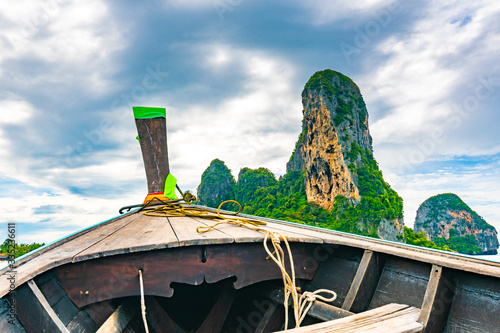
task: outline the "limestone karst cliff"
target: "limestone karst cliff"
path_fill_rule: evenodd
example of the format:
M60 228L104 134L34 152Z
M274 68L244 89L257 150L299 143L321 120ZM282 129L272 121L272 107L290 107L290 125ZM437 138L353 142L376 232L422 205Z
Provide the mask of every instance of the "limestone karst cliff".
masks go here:
M499 245L496 229L489 224L466 204L455 194L448 193L434 196L428 199L421 204L417 211L414 228L416 232L425 231L429 240L433 241L438 245L448 245L451 249L462 253L471 254L497 254L497 250Z
M298 222L348 232L397 241L404 240L402 198L385 182L373 155L372 141L368 127L368 113L359 89L351 79L333 70L326 70L315 73L309 80L302 93L303 115L302 130L294 151L287 165L287 173L278 180L266 169L242 169L238 177L235 194L243 209L244 213ZM204 195L214 196L214 193L204 192L197 194L201 202L208 202ZM205 171L200 189L208 188L217 184L204 185L206 180L212 179L205 176ZM223 177L222 188L228 188L228 177ZM222 189L213 189L217 193L232 193Z
M201 182L197 190L198 200L198 204L213 207L218 207L221 202L225 200L234 200L236 196L236 184L234 178L224 162L218 159L214 159L209 166L204 172L201 179Z
M373 155L372 141L368 126L368 113L363 98L357 85L349 78L333 70L326 70L315 73L309 80L302 93L303 115L302 131L293 154L287 165L288 171L305 171L305 181L307 200L314 202L331 211L338 196L345 197L349 203L356 206L363 196L379 201L397 201L401 199L383 179ZM380 217L379 221L369 221L361 219L358 223L360 229L371 229L376 222L377 235L382 238L396 240L403 232L402 212L396 202L387 202L387 205L378 206L376 214ZM385 208L399 210L398 212L387 212Z

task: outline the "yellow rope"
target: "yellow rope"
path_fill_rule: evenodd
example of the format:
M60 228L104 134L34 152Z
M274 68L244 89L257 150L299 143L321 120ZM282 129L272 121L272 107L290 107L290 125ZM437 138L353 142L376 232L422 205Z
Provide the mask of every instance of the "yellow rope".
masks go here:
M199 233L204 233L213 229L222 224L230 224L265 233L263 245L268 255L268 259L270 258L274 261L281 271L284 287L285 326L286 331L288 328L288 308L291 297L294 311L295 327L299 327L313 303L318 298L330 303L337 297L336 293L330 290L322 289L312 292L305 292L301 295L298 294L295 279L295 274L293 258L288 240L280 232L267 230L261 227L267 225L263 221L247 218L236 217L241 211L242 207L237 201L231 200L226 200L219 205L216 213L203 208L188 206L178 202L161 202L165 205L144 212L144 215L165 217L172 216L181 216L205 218L218 221L212 225L206 226L198 226L196 230ZM233 203L237 204L239 208L237 212L226 212L223 216L220 212L222 206L227 203ZM281 245L282 240L288 253L291 275L287 272L285 264L285 252ZM318 293L329 293L333 296L329 298L323 297ZM273 252L268 246L268 241L271 241ZM142 208L145 209L148 203Z

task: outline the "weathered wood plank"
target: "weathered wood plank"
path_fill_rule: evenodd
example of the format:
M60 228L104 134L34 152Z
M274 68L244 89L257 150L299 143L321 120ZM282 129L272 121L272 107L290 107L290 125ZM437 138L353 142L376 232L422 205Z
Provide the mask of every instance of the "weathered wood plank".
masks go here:
M350 309L357 295L362 282L368 269L369 265L373 259L373 252L370 250L365 250L363 256L359 265L355 276L342 306L343 309L348 310Z
M326 322L289 330L290 333L297 333L314 332L318 333L335 332L390 332L420 332L422 329L422 325L416 322L420 313L419 309L397 304L389 304L382 307L371 310L351 316ZM385 331L380 331L381 328Z
M45 331L46 332L69 332L49 304L33 280L29 280L27 283L19 287L16 292L16 308L18 317L23 326L29 332Z
M61 241L41 251L41 253L37 253L32 257L30 256L23 259L19 262L15 264L16 272L16 284L20 285L26 282L30 279L53 268L72 261L73 256L77 254L86 248L93 245L127 224L132 222L139 216L136 214L129 214L107 222L97 226ZM0 279L0 296L2 297L9 292L10 284L6 279ZM6 268L1 271L3 273L10 269Z
M145 256L141 253L133 253L101 258L58 267L53 270L61 285L73 302L80 308L89 304L118 297L135 296L139 293L138 269L142 269L144 273L144 289L146 295L169 297L173 295L173 290L170 284L176 282L198 285L205 281L210 284L236 275L237 280L234 284L235 288L239 289L254 283L281 278L281 272L273 261L266 259L267 254L259 243L243 244L228 244L185 247L151 251ZM296 243L293 248L296 278L310 280L316 272L316 267L300 266L313 254L314 244Z
M305 284L303 289L307 291L314 291L320 289L328 289L336 292L337 298L330 304L341 308L343 303L358 269L363 254L363 250L344 247L332 249L332 255L325 252L325 258L317 257L313 258L314 260L309 259L307 263L314 267L314 264L319 265L317 272L313 280ZM316 258L321 259L316 261ZM328 249L322 249L325 251Z
M210 233L216 230L226 235L226 237L232 237L235 243L261 242L264 241L265 233L234 225L230 224L221 224L206 233ZM207 221L200 218L196 218L194 219L201 223L205 223L208 225L212 225L216 223L215 221Z
M421 307L429 277L431 266L424 263L415 262L400 258L388 257L376 290L370 303L369 308L376 308L389 303L404 303L414 307Z
M491 276L500 276L500 263L471 258L466 256L463 256L448 252L433 250L421 247L412 246L401 243L390 242L327 229L317 228L302 224L262 218L262 220L271 224L290 226L297 229L305 229L311 236L316 232L320 234L325 243L349 246L357 248L366 249L382 253L442 266Z
M167 217L179 242L180 246L202 245L211 244L225 244L234 242L234 238L231 236L216 229L214 229L204 233L199 233L196 231L197 227L210 225L213 221L208 221L201 219L197 219L189 217Z
M351 298L348 302L344 301L343 308L351 311L357 313L367 310L375 292L385 263L385 258L381 254L373 252L369 250L365 250L362 260L364 259L365 263L360 263L360 267L358 267L357 275L352 284L360 282L356 289L350 289L348 293L348 297ZM357 276L359 272L361 276ZM357 280L358 277L361 280Z
M121 333L133 317L133 312L128 305L123 304L118 307L96 332L97 333Z
M145 251L156 249L166 248L174 246L179 246L177 237L170 224L167 218L143 215L140 211L136 220L117 231L111 235L80 253L75 258L74 262L82 261L103 256Z
M210 312L205 320L196 332L199 333L216 333L221 332L223 326L227 316L229 312L233 302L236 294L236 290L232 287L232 282L228 280L225 283L218 298L215 303Z
M263 241L266 232L251 230L243 226L239 226L232 224L221 224L207 233L213 232L215 229L232 238L236 243L245 242L254 242ZM278 232L284 236L290 242L323 243L322 238L309 235L301 230L295 230L286 226L276 225L271 223L266 225L261 226L261 228L272 232ZM200 218L195 218L202 225L212 225L216 223L216 221L208 221ZM226 216L229 218L232 216Z
M500 286L494 278L485 276L479 277L473 274L461 272L458 272L454 278L455 286L453 298L446 298L445 301L451 301L451 307L446 326L445 332L466 332L470 333L483 332L498 332L500 325Z
M420 316L418 321L423 324L425 330L427 327L432 309L434 305L436 298L439 285L441 280L442 272L442 267L433 264L431 271L429 281L426 290L423 302L422 303ZM427 331L430 332L430 330Z
M99 328L116 309L111 305L109 301L100 302L92 303L86 306L85 310L89 316L94 322Z
M278 327L280 327L283 322L279 317L279 322L276 326L273 319L278 318L277 313L280 310L278 305L274 303L270 303L261 320L257 326L254 333L259 333L270 332L273 328L274 330Z
M157 333L185 333L185 330L178 326L176 322L173 320L171 318L161 306L156 299L157 298L152 296L145 299L147 309L146 314L148 321Z
M99 326L95 324L93 320L90 317L85 311L80 311L67 326L68 331L72 333L91 333L95 332L98 328Z
M166 122L166 118L150 118L148 119L137 119L135 120L139 137L142 154L145 167L148 186L148 193L164 192L165 180L169 173L168 150L167 145Z
M73 304L56 279L50 272L46 272L48 273L43 274L40 279L37 278L34 280L50 306L58 316L62 323L66 326L71 322L80 310ZM42 281L43 283L38 284L37 281Z

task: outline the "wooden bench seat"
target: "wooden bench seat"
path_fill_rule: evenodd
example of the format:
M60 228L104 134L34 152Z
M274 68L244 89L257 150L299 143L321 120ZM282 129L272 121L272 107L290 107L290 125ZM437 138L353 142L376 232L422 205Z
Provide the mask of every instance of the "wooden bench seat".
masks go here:
M406 305L393 303L347 317L316 324L289 330L286 332L293 333L300 333L304 332L319 333L333 332L337 333L346 332L397 333L395 332L404 333L422 332L423 328L422 324L417 322L420 314L420 309Z

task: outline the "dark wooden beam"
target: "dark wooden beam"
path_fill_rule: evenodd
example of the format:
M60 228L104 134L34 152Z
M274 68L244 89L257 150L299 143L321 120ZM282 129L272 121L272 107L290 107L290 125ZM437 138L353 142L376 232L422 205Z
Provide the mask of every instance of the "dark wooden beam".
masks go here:
M284 313L276 303L270 303L267 309L258 325L254 333L262 333L275 331L279 329L282 325L284 321Z
M373 259L373 252L369 250L365 250L359 266L355 276L352 282L349 290L343 303L342 308L346 310L350 309L357 295L362 282L364 278L367 273L368 268Z
M96 324L97 326L101 326L114 311L115 309L116 308L111 305L110 301L101 301L103 302L99 302L90 304L84 308L85 310L92 319Z
M179 327L158 302L154 296L145 299L147 309L146 314L148 321L157 333L185 333L186 331Z
M342 246L333 248L329 248L326 246L322 246L323 250L319 253L315 252L315 258L321 258L318 263L319 265L317 272L313 280L309 283L304 284L303 291L314 291L320 289L326 289L335 291L338 297L330 304L341 308L343 303L358 269L362 257L364 253L362 249L346 247Z
M366 310L374 294L382 272L384 262L380 254L377 253L370 250L365 250L355 276L342 306L343 309L357 313Z
M445 328L450 310L453 300L455 286L451 279L448 271L442 267L437 265L433 265L430 273L429 280L421 308L421 313L418 320L424 327L423 333L435 333L442 332Z
M27 332L60 332L69 333L68 329L64 325L52 308L38 287L33 280L29 280L28 282L19 287L16 291L16 308L19 319Z
M51 307L58 316L62 323L67 327L70 323L80 311L71 301L51 272L47 272L42 275L35 278L35 282Z
M122 304L117 308L103 324L95 333L121 333L129 323L133 316L133 312L128 304Z
M148 193L156 193L164 191L165 180L170 171L169 170L166 125L166 119L161 117L156 118L142 119L136 119L136 123L144 162L148 186Z
M431 271L424 298L421 309L421 312L418 321L426 327L428 323L433 305L436 298L437 293L442 274L442 267L433 264Z
M74 303L80 308L92 303L122 297L139 295L139 281L137 275L138 270L142 269L144 273L144 287L145 295L168 297L173 296L172 282L176 282L197 285L203 282L214 283L234 276L238 278L233 286L237 289L259 282L271 280L278 280L282 278L281 272L272 260L266 260L267 254L264 250L261 243L237 243L224 245L196 246L149 251L146 256L142 253L134 253L112 256L61 266L52 270L64 290ZM305 267L300 264L314 255L315 244L295 243L293 249L296 278L310 280L314 277L317 267Z
M196 332L199 333L216 333L221 332L223 326L227 316L228 315L236 294L236 291L233 287L233 283L229 280L225 282L225 283L219 296L207 317L200 327Z
M308 312L308 315L314 318L324 321L328 321L332 320L347 317L355 314L354 313L332 305L330 305L321 301L315 301ZM281 290L272 292L270 296L271 300L282 305L284 301L283 291L282 288Z

